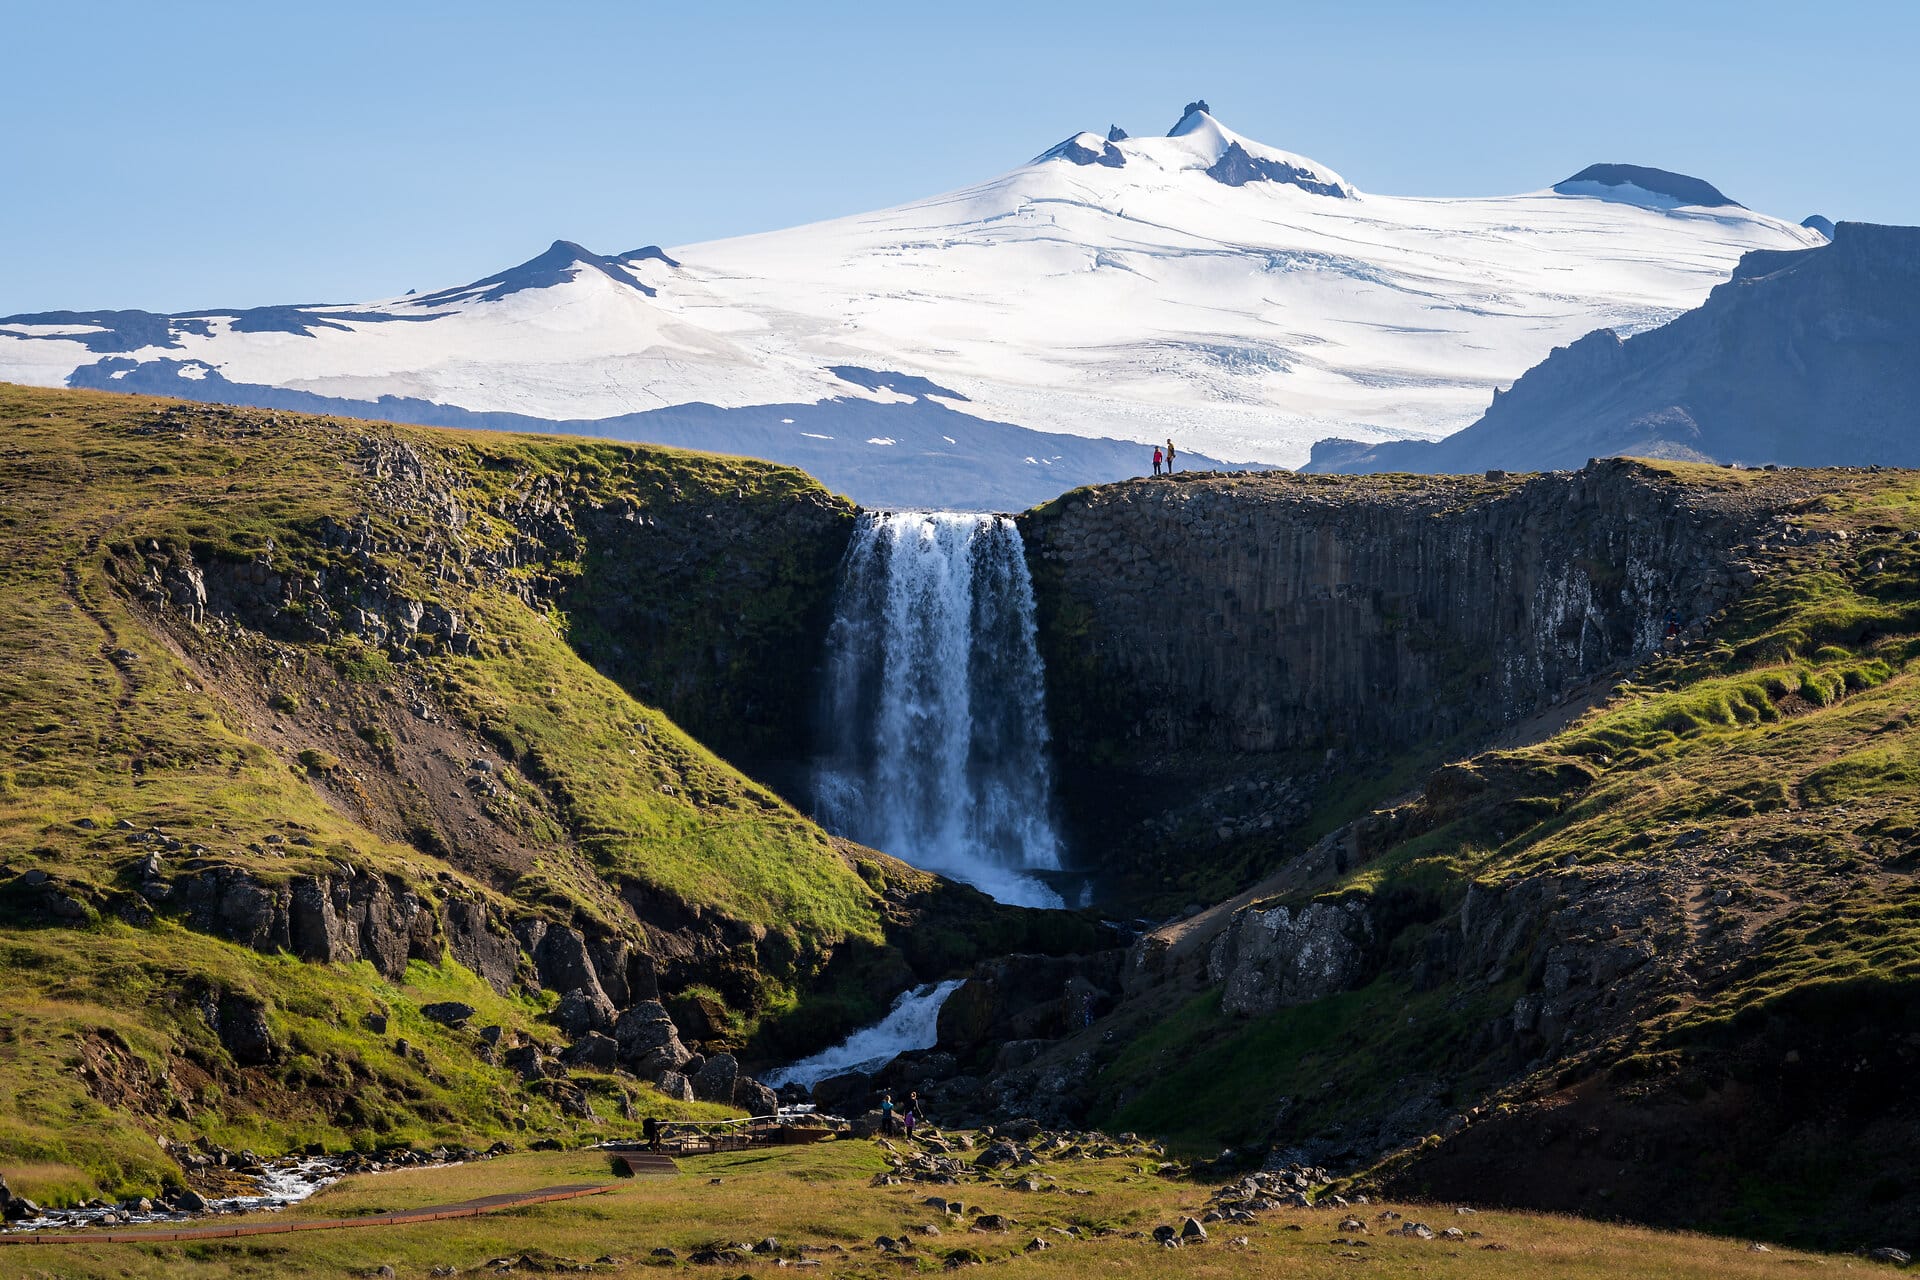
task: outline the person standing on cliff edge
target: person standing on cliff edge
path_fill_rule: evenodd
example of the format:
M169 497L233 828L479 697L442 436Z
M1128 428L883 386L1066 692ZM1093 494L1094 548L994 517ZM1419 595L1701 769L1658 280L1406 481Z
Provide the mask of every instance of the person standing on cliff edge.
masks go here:
M1165 450L1165 471L1170 476L1174 472L1175 453L1174 444L1170 438L1166 441Z
M1157 444L1154 448L1152 458L1153 474L1156 478L1161 475L1163 457L1161 448Z

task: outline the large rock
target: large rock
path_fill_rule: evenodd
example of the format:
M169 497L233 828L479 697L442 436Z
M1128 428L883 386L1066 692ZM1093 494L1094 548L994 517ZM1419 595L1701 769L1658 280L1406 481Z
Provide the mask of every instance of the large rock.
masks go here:
M739 1076L737 1060L731 1054L721 1053L709 1057L692 1080L695 1096L702 1100L721 1103L732 1103L734 1087Z
M569 1036L579 1036L591 1031L611 1030L615 1022L614 1010L604 994L599 994L598 988L579 987L565 993L556 1008L553 1018L560 1029Z
M1248 908L1241 911L1213 942L1208 961L1208 979L1223 988L1222 1008L1231 1014L1254 1015L1305 1002L1354 987L1369 975L1374 957L1374 926L1365 900L1355 897L1337 903L1317 901L1294 907Z
M600 1070L612 1070L616 1064L618 1047L614 1039L598 1032L589 1031L571 1045L563 1055L563 1060L570 1066L590 1068Z
M678 1071L687 1065L693 1056L680 1040L676 1027L663 1006L657 1001L641 1001L622 1013L616 1022L613 1034L618 1044L620 1060L642 1078L652 1078L665 1071Z
M454 959L483 978L498 993L505 994L511 989L516 975L520 950L513 936L497 924L485 902L454 898L443 903L444 925L449 949Z
M816 1107L828 1113L845 1116L857 1114L865 1109L873 1099L874 1087L871 1077L862 1073L852 1072L825 1078L817 1082L810 1092L810 1099Z
M265 1004L256 997L229 991L220 997L217 1008L216 1030L222 1044L237 1063L244 1065L259 1065L272 1061L275 1045L265 1014Z
M771 1088L750 1077L742 1075L735 1079L731 1100L733 1105L747 1111L750 1116L766 1116L776 1114L779 1108L779 1097Z
M1099 807L1079 817L1113 846L1102 862L1119 868L1131 861L1174 875L1221 840L1272 839L1299 823L1298 804L1269 811L1264 796L1277 775L1298 774L1302 752L1381 755L1509 725L1558 702L1567 691L1659 647L1670 614L1692 624L1741 596L1754 579L1744 548L1796 499L1794 484L1761 482L1716 495L1662 477L1640 464L1615 460L1574 472L1500 482L1454 476L1395 483L1275 474L1183 475L1173 484L1117 484L1084 491L1018 517L1033 575L1055 753ZM1158 825L1176 803L1192 810L1177 828Z
M243 870L220 866L186 877L167 898L182 903L190 927L263 952L288 952L318 963L346 963L365 958L389 981L403 978L409 958L435 962L442 954L435 917L400 879L356 872L323 877L296 877L283 885L265 885Z
M654 1088L673 1101L685 1103L694 1101L695 1097L691 1083L685 1075L677 1071L667 1071L660 1074L654 1081Z
M501 1062L503 1066L518 1073L523 1081L530 1082L544 1078L546 1074L544 1057L536 1046L524 1045L509 1050L501 1056Z
M629 959L634 950L626 939L594 937L585 940L586 952L602 990L615 1008L626 1008L637 998L651 998L646 996L636 997L630 994L628 979Z
M1112 1007L1125 953L1115 950L1080 956L1009 955L985 962L944 1003L938 1016L938 1043L941 1048L964 1056L974 1050L993 1048L1007 1040L1048 1039L1076 1032Z
M476 1011L473 1006L457 1001L441 1001L427 1004L421 1007L420 1012L422 1016L431 1021L450 1028L461 1028L475 1015Z
M585 938L577 929L536 920L522 921L516 928L532 959L541 984L549 989L563 993L582 992L587 1005L598 1015L604 1010L604 1025L612 1025L615 1007L600 980Z

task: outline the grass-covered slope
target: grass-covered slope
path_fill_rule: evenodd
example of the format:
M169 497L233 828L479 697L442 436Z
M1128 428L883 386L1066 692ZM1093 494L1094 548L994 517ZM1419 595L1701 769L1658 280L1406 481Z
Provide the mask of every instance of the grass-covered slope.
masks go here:
M616 674L678 672L670 696L690 706L763 657L792 672L810 597L826 588L852 509L791 468L659 449L411 428L116 396L0 387L0 1031L0 1164L25 1193L149 1187L171 1174L152 1138L207 1134L257 1148L482 1137L587 1123L562 1088L522 1087L475 1035L483 1025L552 1049L567 1039L547 1021L557 994L526 930L561 925L585 937L617 1006L656 980L712 1015L687 1038L734 1045L753 1033L816 1040L884 999L920 965L954 963L1015 916L830 836L581 656L580 642ZM615 1128L648 1108L636 1082L586 1075L587 1102ZM587 568L626 555L651 568L613 594ZM478 1009L464 1031L422 1020L419 1007L449 999ZM927 933L962 943L950 956L888 942L931 916ZM881 973L895 985L846 998L847 973ZM232 1028L265 1026L264 1052Z
M1686 466L1663 468L1690 486L1804 485L1805 499L1745 547L1761 580L1699 633L1621 679L1595 706L1536 743L1443 767L1413 802L1362 819L1333 842L1340 856L1306 857L1263 906L1360 902L1374 931L1355 987L1247 1018L1223 1012L1221 990L1154 992L1133 1011L1141 1032L1105 1068L1097 1117L1206 1144L1271 1142L1347 1163L1408 1143L1373 1179L1402 1193L1480 1196L1520 1204L1832 1242L1861 1240L1920 1205L1919 1117L1905 1084L1920 1061L1920 476L1866 471L1779 475Z

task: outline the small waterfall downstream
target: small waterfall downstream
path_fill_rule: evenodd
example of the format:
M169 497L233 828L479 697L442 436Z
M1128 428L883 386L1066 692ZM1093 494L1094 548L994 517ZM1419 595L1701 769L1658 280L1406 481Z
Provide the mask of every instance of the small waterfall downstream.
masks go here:
M817 816L826 828L933 871L970 883L1005 903L1058 907L1061 898L1030 873L1060 867L1060 846L1053 819L1043 673L1035 641L1033 594L1018 528L1005 516L904 512L863 514L847 556L831 631L822 753L815 766L814 793Z
M793 1082L810 1089L824 1079L853 1072L873 1074L902 1052L933 1047L937 1040L937 1020L941 1007L962 981L952 980L907 991L897 998L885 1019L855 1032L841 1043L812 1056L766 1074L762 1081L775 1089Z

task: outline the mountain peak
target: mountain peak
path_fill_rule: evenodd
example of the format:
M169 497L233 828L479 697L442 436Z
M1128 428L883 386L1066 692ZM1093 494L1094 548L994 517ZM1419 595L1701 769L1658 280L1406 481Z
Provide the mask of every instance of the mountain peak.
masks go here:
M1172 137L1181 136L1201 126L1201 117L1211 120L1210 107L1204 99L1198 99L1189 103L1184 107L1181 118L1169 132L1167 136Z
M595 253L575 242L557 238L544 252L516 266L474 282L410 299L410 306L431 307L469 301L493 302L523 291L549 288L575 279L582 270L595 270L619 283L629 286L652 298L657 292L629 271L627 262ZM629 260L655 256L671 265L678 265L654 245L624 256Z
M1557 193L1569 195L1588 195L1622 202L1670 208L1683 206L1744 208L1703 179L1656 168L1630 164L1603 163L1590 165L1551 188Z
M1115 125L1104 136L1091 132L1081 132L1059 143L1034 159L1035 164L1061 159L1077 165L1123 169L1133 160L1144 161L1150 169L1197 170L1229 188L1268 183L1291 186L1315 195L1346 199L1356 194L1341 176L1306 158L1247 139L1218 122L1203 99L1188 103L1183 115L1166 137L1133 139Z

